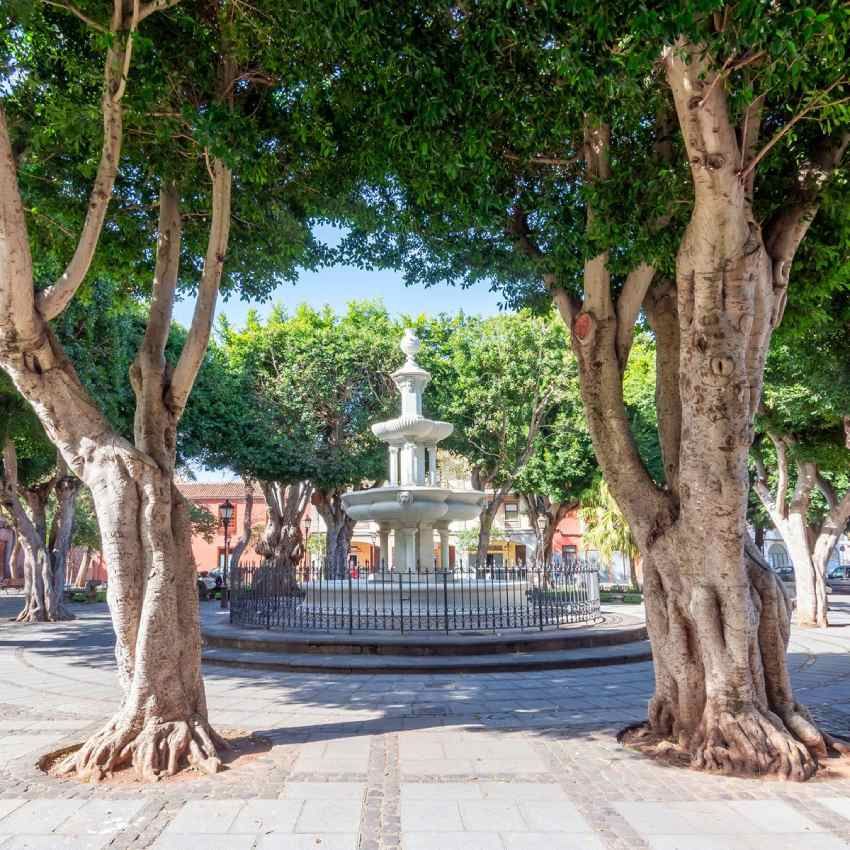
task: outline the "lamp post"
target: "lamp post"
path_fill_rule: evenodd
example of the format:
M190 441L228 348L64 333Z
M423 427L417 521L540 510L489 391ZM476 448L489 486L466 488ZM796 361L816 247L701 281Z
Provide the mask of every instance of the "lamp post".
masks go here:
M223 580L222 593L220 599L220 607L223 609L227 608L228 600L228 571L229 549L229 529L230 523L233 517L234 506L227 498L225 502L219 505L219 520L222 524L224 529L224 537L225 551L224 564L222 573Z
M305 565L304 569L305 573L304 578L305 581L309 580L310 563L309 554L309 543L311 520L309 516L307 516L304 521L305 533L304 558Z

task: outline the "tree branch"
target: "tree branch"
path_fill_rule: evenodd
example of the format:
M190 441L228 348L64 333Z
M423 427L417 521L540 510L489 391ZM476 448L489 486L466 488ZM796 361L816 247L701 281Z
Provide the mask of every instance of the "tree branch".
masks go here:
M88 26L97 31L105 34L109 32L107 28L87 16L69 2L60 2L60 0L41 0L46 4L69 12L85 23Z
M616 349L621 372L625 371L633 339L635 325L644 299L655 274L655 269L646 263L641 263L628 274L626 281L616 303L617 325Z
M43 317L49 321L59 315L70 302L89 270L102 229L117 173L123 137L123 112L121 102L124 92L131 59L135 32L138 24L139 0L133 0L133 10L128 31L124 38L118 38L118 30L112 29L114 43L107 52L104 75L104 86L102 99L103 137L99 166L89 198L87 214L74 254L60 278L36 296L36 306Z
M831 174L840 164L850 142L850 132L845 132L839 136L822 138L816 146L812 156L800 169L795 176L795 185L790 192L791 202L783 206L765 227L765 245L773 264L773 307L771 319L773 328L780 324L785 308L790 271L795 254L819 208L821 190Z
M228 167L221 160L213 160L212 216L207 251L192 322L187 339L173 374L170 398L172 409L179 415L184 408L207 349L229 238L232 175Z
M679 465L682 424L682 408L679 383L680 369L680 332L675 282L671 280L665 280L647 291L644 303L645 312L656 341L656 386L655 391L658 429L667 486L677 501L679 494Z
M140 351L150 367L164 369L164 354L171 326L179 269L182 227L179 206L179 196L176 186L171 182L164 181L161 187L160 198L157 249L151 305L143 342Z
M142 6L139 16L139 21L142 21L150 15L155 13L172 7L178 4L181 0L152 0Z
M37 339L42 334L41 323L34 311L34 295L32 285L32 263L26 222L18 185L14 158L3 107L0 99L0 223L2 227L2 236L0 240L0 323L3 328L27 340Z
M778 480L774 508L777 515L783 519L787 518L787 491L789 476L789 472L787 452L786 439L768 430L768 436L776 449L778 468Z
M610 274L607 267L608 252L604 251L596 256L585 261L583 280L585 293L581 311L591 314L593 320L597 322L611 318L614 314L610 288ZM610 178L609 148L610 142L610 128L607 124L594 122L588 119L585 128L584 152L588 182L593 182ZM587 223L588 232L592 229L595 214L592 207L588 204Z
M752 163L755 157L761 125L762 115L765 98L763 94L758 96L746 107L741 132L741 151L740 170L744 175L744 170ZM750 169L743 178L745 185L745 191L748 198L752 199L754 189L755 169Z
M838 499L836 491L834 487L822 474L817 466L815 466L815 482L817 486L824 498L830 511L834 509L838 503Z

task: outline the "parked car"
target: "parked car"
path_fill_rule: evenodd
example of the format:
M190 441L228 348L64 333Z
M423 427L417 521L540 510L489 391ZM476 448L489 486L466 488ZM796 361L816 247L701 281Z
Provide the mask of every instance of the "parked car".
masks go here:
M841 565L831 569L827 575L827 581L830 592L842 594L850 594L850 565Z

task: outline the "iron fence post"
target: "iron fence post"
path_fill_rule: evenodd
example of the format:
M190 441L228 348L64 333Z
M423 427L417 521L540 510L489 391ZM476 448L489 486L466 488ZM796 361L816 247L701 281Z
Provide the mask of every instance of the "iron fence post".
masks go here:
M351 569L349 565L348 572L348 598L349 620L349 634L353 634L353 621L352 582Z
M399 597L400 619L400 628L401 634L404 634L404 613L403 590L403 579L402 574L403 573L399 572Z
M447 570L443 570L443 590L444 612L445 631L447 635L449 632L448 609L447 582Z
M541 578L542 577L538 576L538 585L537 589L538 601L538 609L539 629L542 633L544 629L543 614L543 590Z

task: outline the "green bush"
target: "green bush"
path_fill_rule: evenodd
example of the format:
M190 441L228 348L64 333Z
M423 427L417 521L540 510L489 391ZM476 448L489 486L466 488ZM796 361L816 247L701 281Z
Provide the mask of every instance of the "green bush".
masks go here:
M606 590L600 592L600 602L607 603L640 604L643 600L642 594L634 591L625 593Z

